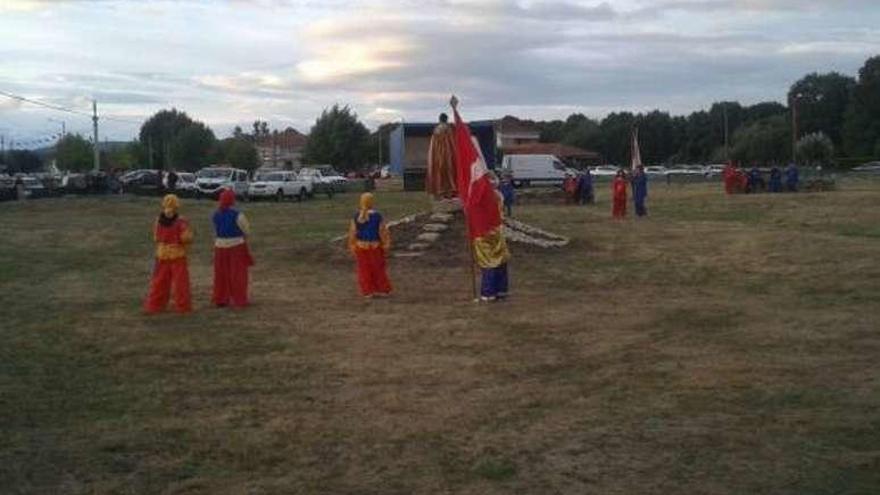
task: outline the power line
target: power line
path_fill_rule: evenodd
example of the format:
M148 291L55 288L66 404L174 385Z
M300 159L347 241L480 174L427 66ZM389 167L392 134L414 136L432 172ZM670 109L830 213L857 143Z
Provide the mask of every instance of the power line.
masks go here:
M47 103L10 93L0 90L0 96L3 96L20 101L55 110L84 116L92 118L92 114L74 109ZM100 118L105 120L136 125L140 125L143 123L124 118L107 115L101 115Z
M92 117L88 113L69 108L63 107L34 100L0 90L0 95L5 96L9 98L55 110L65 112L82 115L89 117Z

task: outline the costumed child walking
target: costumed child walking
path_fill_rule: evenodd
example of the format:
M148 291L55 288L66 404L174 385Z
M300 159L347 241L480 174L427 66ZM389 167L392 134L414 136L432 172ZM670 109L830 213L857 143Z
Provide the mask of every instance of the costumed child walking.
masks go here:
M251 226L244 214L234 208L235 200L235 192L229 189L224 189L219 196L219 206L212 218L216 236L214 246L214 277L212 303L218 307L243 308L249 304L248 288L249 280L249 268L254 264L247 241Z
M612 196L613 200L612 209L612 215L614 219L623 219L626 215L627 191L627 181L623 170L618 170L617 174L612 182Z
M392 291L392 286L388 277L386 258L390 253L391 239L389 230L381 214L373 209L374 203L374 197L372 193L363 193L360 197L359 206L350 223L348 238L349 249L356 261L358 285L361 295L368 298L377 297L387 297Z
M190 284L187 257L187 249L193 239L193 234L186 219L178 215L180 200L175 194L169 194L163 197L161 204L162 210L154 224L153 233L156 246L154 268L148 294L144 304L144 311L149 314L164 312L173 293L175 310L180 313L187 313L192 311Z

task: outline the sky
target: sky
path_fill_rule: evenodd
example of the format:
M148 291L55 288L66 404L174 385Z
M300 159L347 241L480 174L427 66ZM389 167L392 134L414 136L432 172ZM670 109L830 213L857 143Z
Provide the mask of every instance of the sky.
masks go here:
M611 111L660 109L679 115L710 106L713 101L737 100L745 104L771 100L783 102L789 86L807 73L837 71L854 76L868 57L880 54L880 5L877 0L626 0L615 1L437 0L0 0L0 91L88 113L96 98L101 119L101 139L127 140L136 136L141 121L160 109L174 107L211 126L220 138L261 118L277 129L292 126L306 133L324 108L337 104L350 105L369 128L387 122L435 121L438 113L448 110L449 94L457 94L464 119L481 120L511 114L530 119L562 119L577 111L599 119ZM69 132L91 133L88 116L54 111L0 96L0 135L22 141L58 133L63 119Z

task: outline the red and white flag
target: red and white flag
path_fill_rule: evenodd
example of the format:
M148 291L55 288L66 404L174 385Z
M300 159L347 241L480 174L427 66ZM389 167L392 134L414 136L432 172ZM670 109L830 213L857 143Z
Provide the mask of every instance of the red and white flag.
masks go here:
M458 192L468 223L470 239L477 239L501 227L502 221L497 197L486 164L476 140L471 134L469 126L463 122L456 107L454 111Z
M631 154L631 167L632 171L636 171L637 167L642 165L639 143L638 138L638 127L634 126L632 129Z

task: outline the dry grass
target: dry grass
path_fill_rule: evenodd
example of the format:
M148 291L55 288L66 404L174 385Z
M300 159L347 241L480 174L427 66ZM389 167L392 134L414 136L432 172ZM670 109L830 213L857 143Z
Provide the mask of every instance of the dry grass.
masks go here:
M147 318L138 313L150 266L149 227L157 201L131 198L71 199L0 205L0 290L2 318L0 362L0 493L628 493L785 494L877 493L880 488L880 387L878 318L880 292L878 182L848 182L837 193L724 197L708 185L653 187L650 219L611 223L606 193L597 207L527 206L515 212L521 219L574 238L569 249L545 252L514 248L512 301L487 307L471 304L461 255L442 262L393 261L394 299L366 302L355 296L351 263L326 242L344 230L354 196L296 204L243 205L255 226L254 307L238 314L207 308L210 285L209 204L185 203L185 214L195 222L198 239L191 261L196 314ZM390 218L427 207L420 194L381 193L380 206Z

